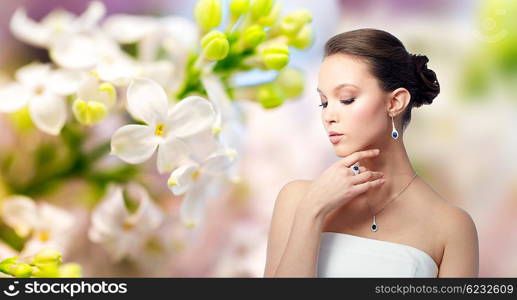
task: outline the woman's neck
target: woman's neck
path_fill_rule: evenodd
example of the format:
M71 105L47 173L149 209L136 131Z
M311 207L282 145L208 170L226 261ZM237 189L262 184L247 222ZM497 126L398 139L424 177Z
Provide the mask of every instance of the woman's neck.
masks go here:
M413 178L415 173L412 167L403 142L402 135L396 140L391 139L383 145L370 147L366 149L377 148L381 149L380 154L376 157L364 159L359 161L359 165L365 167L369 170L383 172L386 182L378 188L374 188L369 190L360 197L367 201L371 209L371 213L375 214L386 206L391 204L390 202L402 191ZM401 194L397 201L404 197Z

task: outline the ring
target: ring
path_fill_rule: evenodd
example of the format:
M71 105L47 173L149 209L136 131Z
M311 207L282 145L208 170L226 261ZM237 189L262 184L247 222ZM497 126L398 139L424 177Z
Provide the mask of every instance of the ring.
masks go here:
M349 168L354 172L354 175L356 175L360 173L360 170L358 166L355 165Z

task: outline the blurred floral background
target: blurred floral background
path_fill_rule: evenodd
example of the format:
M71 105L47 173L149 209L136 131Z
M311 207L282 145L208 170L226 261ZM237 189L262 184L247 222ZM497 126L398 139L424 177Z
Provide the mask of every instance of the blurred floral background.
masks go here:
M449 201L467 210L475 221L480 239L480 277L517 277L517 235L512 228L517 221L517 135L513 132L517 125L517 2L509 0L479 1L340 0L310 1L207 1L140 0L68 1L6 0L0 13L0 245L0 276L73 276L261 277L265 266L267 236L274 202L280 188L291 179L313 179L337 159L321 125L316 86L325 41L338 32L367 27L383 29L400 38L410 52L428 55L430 68L436 72L443 89L432 105L415 109L405 136L406 149L418 173Z

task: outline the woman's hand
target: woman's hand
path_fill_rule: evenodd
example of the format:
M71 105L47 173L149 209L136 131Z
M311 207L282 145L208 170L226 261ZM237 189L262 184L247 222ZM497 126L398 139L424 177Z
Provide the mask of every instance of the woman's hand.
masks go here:
M320 214L322 218L334 209L345 204L355 197L365 192L371 188L381 185L386 181L382 178L384 174L381 172L368 171L365 167L360 167L360 173L356 175L350 168L353 165L358 161L365 158L373 157L379 154L381 150L375 149L354 152L333 164L328 168L315 180L311 184L301 204L308 205L312 209L316 209Z

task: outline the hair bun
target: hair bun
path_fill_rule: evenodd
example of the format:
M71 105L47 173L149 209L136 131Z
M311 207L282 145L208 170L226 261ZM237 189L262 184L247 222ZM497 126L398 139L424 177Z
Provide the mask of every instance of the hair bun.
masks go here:
M417 78L420 82L417 93L415 101L415 106L418 107L424 104L431 104L434 98L439 94L440 90L440 86L435 73L433 70L427 68L428 57L424 55L411 54L411 57L415 66Z

